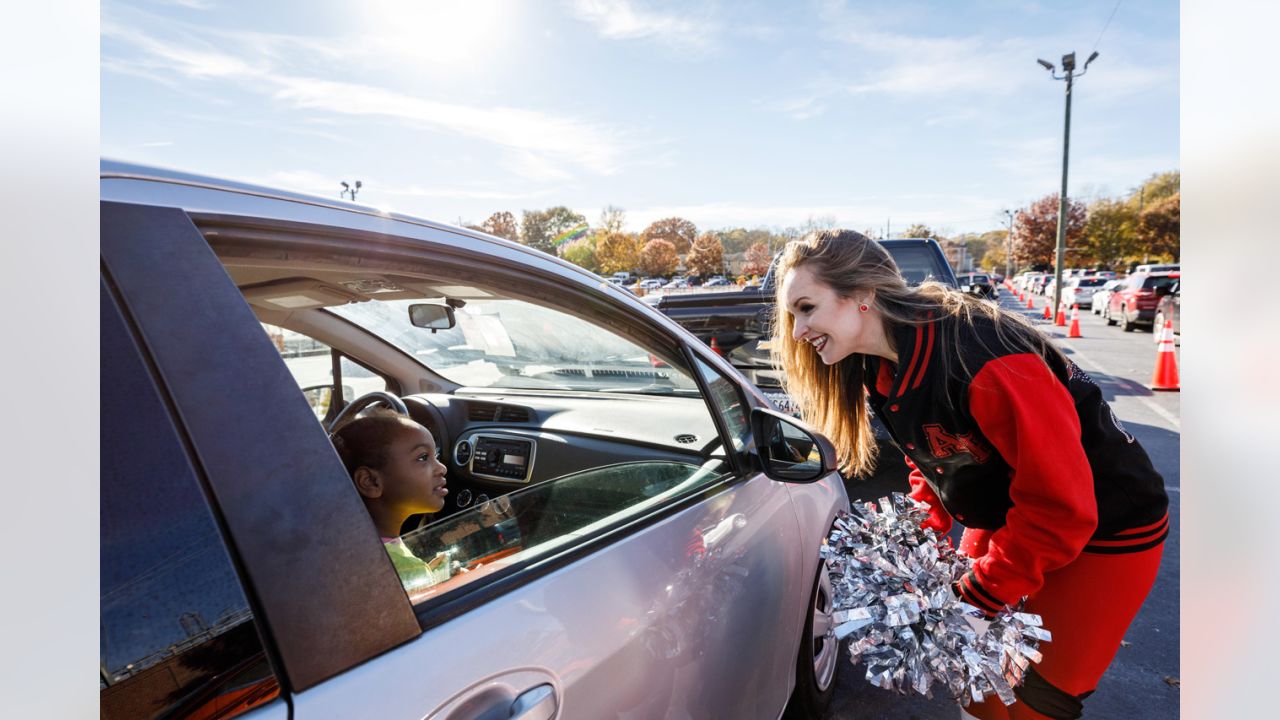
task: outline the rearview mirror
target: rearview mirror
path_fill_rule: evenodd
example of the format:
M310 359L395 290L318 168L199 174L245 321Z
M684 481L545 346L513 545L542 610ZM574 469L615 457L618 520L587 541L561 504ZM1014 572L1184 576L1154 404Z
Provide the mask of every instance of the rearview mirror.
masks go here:
M456 323L453 307L446 305L428 304L411 304L408 309L411 323L417 327L430 329L434 332L440 330L446 330L454 327Z
M754 408L751 415L752 430L755 443L765 474L772 479L786 482L803 483L813 482L836 470L836 450L827 438L806 428L799 420L768 409Z

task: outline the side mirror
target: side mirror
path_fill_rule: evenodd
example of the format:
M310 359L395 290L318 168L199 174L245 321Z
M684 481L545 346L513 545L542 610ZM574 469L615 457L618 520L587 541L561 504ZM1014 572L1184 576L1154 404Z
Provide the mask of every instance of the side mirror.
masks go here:
M785 482L804 483L814 482L836 470L836 450L827 438L807 428L798 420L769 409L753 408L751 415L752 433L765 475L772 479Z
M411 323L417 327L430 329L434 332L440 330L446 330L455 327L456 321L453 307L446 305L429 304L423 303L410 305L408 309Z

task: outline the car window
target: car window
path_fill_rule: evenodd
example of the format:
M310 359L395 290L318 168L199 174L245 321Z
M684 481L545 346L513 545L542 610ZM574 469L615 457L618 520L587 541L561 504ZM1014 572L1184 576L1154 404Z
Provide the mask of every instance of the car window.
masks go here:
M737 385L702 359L695 356L695 365L709 390L711 403L724 422L736 452L744 452L749 444L751 436L749 409Z
M936 256L929 247L917 247L905 246L894 248L892 255L904 279L910 284L919 284L927 280L938 280L936 273Z
M1147 277L1142 284L1142 289L1150 289L1170 287L1177 283L1178 278L1167 276L1155 276L1153 277Z
M110 421L101 423L100 580L100 712L102 718L230 718L279 699L280 690L263 648L256 623L198 479L168 409L140 355L110 293L103 289L100 300L101 414Z
M1080 278L1075 281L1076 284L1081 287L1099 287L1105 284L1106 280L1102 278L1096 278L1091 277L1087 278Z
M391 389L386 379L340 353L338 355L342 390L340 403L334 403L334 387L333 350L327 345L304 334L266 323L260 323L279 351L295 381L305 394L310 405L319 419L331 419L345 404L366 393Z

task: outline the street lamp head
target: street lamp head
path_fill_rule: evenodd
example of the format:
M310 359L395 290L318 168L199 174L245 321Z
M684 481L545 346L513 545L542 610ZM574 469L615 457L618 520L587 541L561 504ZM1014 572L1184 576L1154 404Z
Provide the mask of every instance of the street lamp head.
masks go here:
M1062 65L1064 72L1070 72L1074 70L1075 66L1075 53L1074 52L1066 54L1062 58Z
M1099 55L1098 51L1094 51L1087 59L1084 67L1086 70L1090 63L1094 61Z
M1049 62L1042 59L1037 59L1037 62L1042 66L1049 72L1053 72L1055 68L1053 64Z

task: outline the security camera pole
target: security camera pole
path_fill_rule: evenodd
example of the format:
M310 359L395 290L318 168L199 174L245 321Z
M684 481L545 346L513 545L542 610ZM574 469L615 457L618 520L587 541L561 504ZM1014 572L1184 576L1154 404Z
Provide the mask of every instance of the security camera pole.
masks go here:
M1055 317L1061 310L1062 277L1065 247L1068 164L1072 89L1075 66L1075 52L1062 56L1062 68L1065 75L1060 77L1056 74L1054 65L1042 59L1037 59L1038 63L1051 73L1053 80L1066 80L1066 93L1062 174L1057 234L1053 306ZM1095 50L1087 60L1079 75L1084 76L1090 63L1098 57L1099 53Z
M1002 211L1009 223L1009 229L1006 238L1006 274L1005 272L1006 281L1012 282L1013 267L1012 262L1012 228L1014 220L1014 213L1007 209Z
M357 192L362 188L362 181L356 180L353 187L345 181L339 181L343 188L343 189L340 193L340 197L344 198L349 194L351 202L355 201Z

